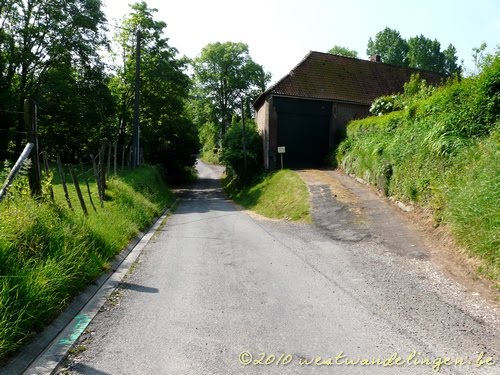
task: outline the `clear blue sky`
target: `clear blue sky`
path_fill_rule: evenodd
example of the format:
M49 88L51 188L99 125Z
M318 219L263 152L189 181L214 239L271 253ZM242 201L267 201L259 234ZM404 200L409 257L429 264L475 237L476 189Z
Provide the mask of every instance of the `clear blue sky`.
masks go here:
M170 39L170 45L179 50L179 54L195 58L206 44L221 41L243 42L249 44L251 58L273 74L273 82L285 75L311 50L325 52L336 44L357 50L360 58L365 58L368 39L387 26L399 31L404 39L421 34L432 39L436 38L444 49L451 43L457 48L459 60L465 60L465 68L472 68L471 50L485 40L491 52L500 42L500 0L419 0L415 1L393 0L264 0L242 1L238 0L148 0L149 8L157 8L156 19L167 22L166 36ZM103 0L109 22L120 18L129 11L128 4L136 1L122 0Z

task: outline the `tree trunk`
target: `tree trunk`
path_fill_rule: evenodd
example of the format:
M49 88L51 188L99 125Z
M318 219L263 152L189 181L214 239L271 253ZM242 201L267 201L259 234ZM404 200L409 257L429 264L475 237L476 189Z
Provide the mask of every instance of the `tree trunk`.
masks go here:
M9 114L0 110L0 161L2 161L11 158L7 150L11 135L10 134L10 129L11 121ZM2 168L1 164L0 168Z

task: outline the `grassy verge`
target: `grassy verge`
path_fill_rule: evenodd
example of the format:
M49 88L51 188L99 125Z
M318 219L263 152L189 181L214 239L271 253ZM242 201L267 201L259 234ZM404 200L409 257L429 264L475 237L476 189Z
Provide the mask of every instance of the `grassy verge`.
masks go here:
M236 188L228 181L224 181L225 190L236 202L244 207L264 216L269 218L282 219L297 221L311 222L309 203L308 191L307 187L295 171L283 170L263 177L253 184L242 188Z
M445 224L449 227L455 240L472 255L482 260L481 273L500 284L500 172L500 97L498 90L500 83L500 58L496 58L479 76L453 81L436 90L424 89L416 92L403 94L399 99L401 110L384 115L355 121L348 125L346 140L339 147L335 162L348 172L353 173L377 186L388 195L417 204L432 211L436 226Z
M220 160L219 153L218 153L211 150L210 151L206 151L201 154L201 160L206 163L209 164L219 164L220 162Z
M93 210L85 191L85 197L90 216L84 217L75 194L73 186L69 186L74 212L67 207L61 185L54 184L56 204L46 200L37 203L27 195L23 186L24 182L21 178L12 189L12 196L0 204L0 363L11 353L15 351L35 333L39 331L63 310L73 296L107 269L114 256L141 230L147 227L155 216L174 200L174 196L164 183L158 170L152 167L144 167L137 170L125 172L109 180L104 208L99 207L95 183L90 183L97 212Z

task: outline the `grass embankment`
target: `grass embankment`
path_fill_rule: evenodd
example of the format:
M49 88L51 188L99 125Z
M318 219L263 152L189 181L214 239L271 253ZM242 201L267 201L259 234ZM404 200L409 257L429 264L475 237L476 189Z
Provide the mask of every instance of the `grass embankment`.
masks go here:
M220 164L220 159L219 154L218 152L210 151L208 152L203 152L200 157L202 161L208 164L212 164L215 165Z
M353 173L377 186L387 194L402 200L411 201L432 211L436 225L446 224L450 228L454 239L471 254L483 260L480 272L498 283L500 279L500 79L500 58L496 58L479 76L460 80L455 80L436 90L408 85L406 93L396 98L395 105L402 109L382 116L368 118L352 122L348 125L346 138L338 149L336 163L348 172Z
M61 312L75 294L109 268L110 262L119 251L141 230L147 227L158 214L175 199L172 192L166 187L158 170L152 167L144 167L137 170L125 172L109 180L104 209L99 207L95 183L90 183L97 212L92 209L85 190L85 196L90 215L85 219L79 205L73 186L69 186L74 212L67 207L61 185L54 184L56 200L55 204L46 199L42 202L36 202L23 192L22 179L12 189L12 197L0 203L0 363L35 333L40 330Z
M241 188L236 188L229 183L229 181L225 181L225 189L232 199L242 206L268 218L281 219L310 222L308 188L296 172L289 170L282 170L275 173L264 176L252 185Z

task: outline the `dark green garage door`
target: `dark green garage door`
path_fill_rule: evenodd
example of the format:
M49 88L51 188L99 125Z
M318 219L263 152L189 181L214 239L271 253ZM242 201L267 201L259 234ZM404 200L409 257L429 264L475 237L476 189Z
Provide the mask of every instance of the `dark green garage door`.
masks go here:
M286 152L284 155L284 168L290 168L318 167L326 164L329 147L329 132L331 112L331 103L329 102L275 97L273 100L278 117L278 146L286 146ZM280 160L277 160L277 165L280 166Z

